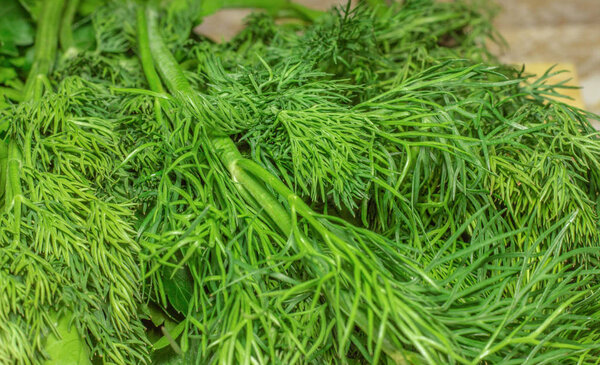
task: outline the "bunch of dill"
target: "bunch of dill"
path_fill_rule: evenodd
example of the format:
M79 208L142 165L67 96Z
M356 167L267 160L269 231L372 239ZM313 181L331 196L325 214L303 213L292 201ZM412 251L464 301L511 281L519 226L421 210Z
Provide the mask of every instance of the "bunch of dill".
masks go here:
M229 42L218 44L190 33L197 19L215 9L198 1L109 2L84 15L85 2L50 0L39 14L34 63L25 84L12 83L11 99L2 104L3 147L0 246L0 360L8 362L206 363L398 363L402 364L481 363L595 363L600 359L598 291L598 191L600 187L600 144L589 121L598 117L549 98L561 88L531 77L510 66L498 64L484 44L497 36L489 23L491 10L480 1L409 0L391 5L375 0L318 14L290 2L239 1L219 2L219 6L260 6L271 11L250 16L244 30ZM275 21L280 16L300 18L294 22Z

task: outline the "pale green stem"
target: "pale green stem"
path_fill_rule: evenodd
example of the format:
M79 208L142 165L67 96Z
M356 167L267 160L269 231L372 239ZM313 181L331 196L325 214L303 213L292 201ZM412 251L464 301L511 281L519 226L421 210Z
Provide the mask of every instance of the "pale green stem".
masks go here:
M24 92L25 100L30 100L39 98L42 94L44 81L52 69L55 59L57 48L58 35L60 27L61 15L66 0L45 0L41 12L41 17L38 24L34 49L34 58L30 72L29 72Z
M60 44L62 51L66 54L76 53L73 35L73 30L72 26L76 11L79 4L79 0L69 0L65 9L61 24L60 31Z

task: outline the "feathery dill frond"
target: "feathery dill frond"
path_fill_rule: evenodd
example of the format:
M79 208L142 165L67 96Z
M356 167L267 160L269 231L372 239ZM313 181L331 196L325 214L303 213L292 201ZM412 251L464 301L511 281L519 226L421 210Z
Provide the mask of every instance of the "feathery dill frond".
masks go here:
M240 143L247 142L252 156L270 168L273 173L281 176L304 195L326 204L331 199L335 208L346 207L352 209L364 198L368 179L371 175L369 161L372 142L375 134L368 120L350 112L343 105L349 103L342 82L331 82L328 74L313 70L303 64L277 64L274 68L262 63L257 70L240 70L229 75L215 59L207 60L203 68L210 86L208 102L217 105L216 110L236 110L223 113L222 120L216 122L224 132L228 132L231 115L235 113L245 119L235 121L243 129L230 131L241 134ZM205 120L210 121L216 119L209 114Z
M125 87L138 87L144 84L145 80L138 59L133 57L136 41L135 24L131 22L135 17L135 7L133 3L127 2L108 1L93 12L91 18L91 22L93 26L95 39L95 48L91 50L81 50L77 53L64 55L57 64L52 76L56 80L62 80L70 76L76 76L100 83L107 82L114 86Z
M22 150L21 165L17 175L10 171L12 184L15 178L20 181L21 193L9 195L1 218L0 239L2 249L7 251L1 269L4 276L15 278L2 293L2 301L12 304L2 308L9 330L27 339L17 351L22 361L37 361L45 356L40 334L52 331L51 319L58 315L71 315L78 331L84 338L92 354L117 363L146 361L147 353L143 326L137 315L137 307L140 300L138 285L140 279L137 258L139 247L133 239L133 215L125 197L120 197L111 186L116 183L115 166L124 154L119 145L120 138L117 133L118 115L112 119L108 113L115 97L105 88L73 77L62 81L55 93L50 92L38 99L22 103L10 111L10 137ZM11 353L7 358L17 362L13 344L9 341L3 343L1 353ZM20 212L12 209L15 199L23 204Z
M430 217L437 211L459 221L466 218L484 204L492 204L499 209L508 208L507 213L513 217L513 229L523 227L535 209L539 220L534 225L544 231L555 222L577 210L576 223L570 226L571 232L565 240L567 245L594 245L597 237L595 167L599 157L593 147L592 130L584 114L561 103L534 101L519 80L503 74L503 70L474 65L457 67L455 61L434 67L364 103L357 105L357 109L372 115L375 124L381 126L382 145L398 144L397 150L401 151L400 158L377 170L385 174L379 178L388 185L381 198L375 197L378 207L374 214L393 219L394 215L385 212L401 211L407 200L418 210L426 209ZM382 221L379 227L397 227L397 219L386 224ZM396 175L397 166L404 166L407 174ZM462 200L461 196L469 196L470 202ZM405 210L402 219L410 214ZM436 183L430 179L443 179ZM416 151L409 149L418 146Z
M263 282L280 301L261 301L259 307L268 319L274 318L283 330L272 335L296 344L299 354L289 362L309 362L317 352L326 359L351 355L376 363L382 356L392 360L431 363L523 362L530 354L536 361L550 358L567 361L583 353L592 360L598 357L599 348L591 342L572 342L579 329L597 327L598 315L584 303L595 296L595 271L571 268L574 263L594 252L595 248L583 245L568 249L564 239L572 224L576 224L580 212L566 212L552 222L548 229L538 227L535 214L523 215L526 226L512 227L511 217L491 207L497 197L491 196L484 177L491 176L484 138L478 124L492 117L512 125L484 97L487 90L512 89L522 80L507 77L497 69L464 61L439 63L360 104L342 106L343 115L360 115L371 123L382 157L374 171L374 183L388 196L369 201L366 208L397 207L407 217L419 217L413 226L399 220L388 225L394 230L379 228L382 234L353 226L340 218L316 213L274 174L252 160L253 154L244 154L244 140L234 134L235 142L221 135L227 128L223 115L252 115L252 93L243 93L241 78L206 77L225 105L238 98L241 112L224 107L216 111L210 97L194 91L164 44L154 23L146 29L154 43L148 46L173 98L182 106L176 122L178 139L193 136L194 153L181 155L177 162L202 154L202 163L193 170L203 176L190 181L228 199L215 202L214 207L230 207L237 215L226 214L227 225L239 230L230 246L201 237L201 242L210 245L198 255L220 254L223 246L240 251L250 242L249 230L270 232L251 240L271 254L273 243L285 243L277 252L257 261L226 259L204 262L196 270L197 241L188 239L187 232L208 232L207 222L212 221L212 207L195 214L198 223L172 233L186 232L175 241L154 235L168 246L148 245L154 252L161 251L160 266L178 268L178 262L183 260L192 276L194 289L200 282L215 297L231 298L206 309L195 309L197 295L190 295L191 308L180 324L194 329L181 335L183 345L198 331L205 334L212 315L228 319L220 323L228 337L206 337L207 359L243 360L249 356L269 362L276 358L274 351L255 338L267 336L245 318L252 317L257 289L249 292L241 286L265 271ZM297 339L285 319L297 329L317 314L324 319L319 329L331 327L331 332L304 332L312 338ZM191 174L183 172L168 184L176 188L177 209L193 208L184 189ZM254 215L260 225L244 227L238 217ZM385 211L378 216L363 215L367 224L389 219ZM312 115L310 109L297 110L299 126ZM193 273L217 267L206 276ZM397 166L408 166L403 177ZM230 127L244 124L232 118ZM331 129L343 141L342 130ZM221 285L211 288L207 278ZM172 296L159 288L155 294ZM219 179L219 184L211 185L210 178ZM408 160L409 154L416 156L414 164ZM263 268L263 262L278 263ZM274 128L269 134L285 132Z

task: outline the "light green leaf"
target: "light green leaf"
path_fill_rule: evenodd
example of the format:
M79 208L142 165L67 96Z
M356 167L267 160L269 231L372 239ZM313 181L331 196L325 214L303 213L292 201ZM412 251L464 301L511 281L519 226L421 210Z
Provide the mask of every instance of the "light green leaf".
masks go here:
M0 83L4 83L9 80L13 79L18 76L17 75L16 71L12 68L4 67L0 67Z
M89 357L89 350L75 327L69 323L71 318L71 314L65 314L59 320L55 322L55 328L59 335L57 338L53 333L49 334L46 344L46 351L49 356L49 360L45 361L45 365L82 365L91 364Z
M105 3L105 1L103 0L81 0L78 11L82 16L87 16L91 14L99 7Z
M163 328L167 335L163 336L157 341L153 345L154 349L157 350L164 348L170 344L171 344L171 341L174 341L180 336L184 329L187 321L182 321L175 327L170 330L166 328Z

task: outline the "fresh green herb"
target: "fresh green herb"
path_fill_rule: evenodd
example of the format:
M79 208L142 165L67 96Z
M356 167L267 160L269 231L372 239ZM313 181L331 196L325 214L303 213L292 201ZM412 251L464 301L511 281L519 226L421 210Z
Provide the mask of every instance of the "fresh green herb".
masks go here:
M36 12L35 2L24 2L38 20L33 70L1 108L0 129L8 132L0 147L2 212L0 232L0 359L6 362L208 364L332 363L479 364L597 363L600 358L598 240L600 144L590 121L599 117L549 98L560 94L561 85L547 84L553 69L539 79L498 62L484 46L489 39L501 42L490 24L494 8L484 1L409 0L388 5L386 1L366 1L353 8L348 5L326 13L312 12L289 1L190 1L110 2L53 0L52 11ZM246 28L231 41L219 45L190 33L198 20L221 7L259 7L268 10L248 17ZM82 28L93 32L93 41L85 43ZM301 18L296 22L275 21L279 16Z
M6 155L3 159L4 204L0 220L1 277L0 310L1 327L0 358L5 363L38 363L45 360L58 364L88 361L100 357L115 363L146 361L148 351L142 324L136 314L141 298L138 290L140 278L136 258L139 247L133 239L133 217L128 200L115 188L120 178L115 168L126 153L120 148L118 109L120 100L114 97L106 85L95 84L75 76L67 78L55 85L48 79L56 59L59 31L65 0L52 0L44 3L38 19L34 60L23 90L24 100L1 111L8 122Z

